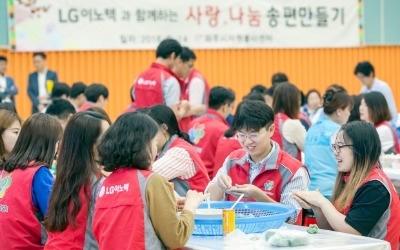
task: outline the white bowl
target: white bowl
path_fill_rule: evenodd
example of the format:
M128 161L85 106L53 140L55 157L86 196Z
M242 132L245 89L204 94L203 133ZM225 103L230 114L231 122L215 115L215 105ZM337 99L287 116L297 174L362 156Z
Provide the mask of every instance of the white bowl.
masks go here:
M196 209L195 215L195 219L221 219L222 217L222 209L209 209L205 208L207 209Z

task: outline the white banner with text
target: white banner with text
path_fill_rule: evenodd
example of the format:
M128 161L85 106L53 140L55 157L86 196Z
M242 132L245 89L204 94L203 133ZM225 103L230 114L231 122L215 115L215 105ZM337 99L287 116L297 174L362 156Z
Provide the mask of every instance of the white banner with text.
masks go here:
M54 0L20 1L10 1L11 33L12 44L16 51L54 51L77 50L134 50L155 49L161 40L168 37L176 38L184 45L194 49L257 48L308 48L351 47L360 46L362 42L360 28L361 7L358 0L196 0L177 0L171 1L149 0Z

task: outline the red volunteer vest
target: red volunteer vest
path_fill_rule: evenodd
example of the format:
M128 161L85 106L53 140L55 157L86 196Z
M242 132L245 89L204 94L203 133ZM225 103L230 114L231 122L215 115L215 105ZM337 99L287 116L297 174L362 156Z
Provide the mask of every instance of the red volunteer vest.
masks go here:
M280 202L283 188L290 182L297 171L304 165L284 151L279 149L270 156L271 158L251 183L250 180L250 164L246 158L246 150L241 149L231 153L228 157L227 167L228 173L232 180L232 185L252 184L266 193L269 197L278 202ZM295 224L301 225L302 221L302 213L300 212ZM238 198L232 195L227 195L226 199L230 201L234 201ZM248 197L247 201L256 201L253 199Z
M87 102L85 103L80 107L78 108L77 112L82 112L87 110L88 109L93 107L95 105L91 102Z
M105 250L126 249L165 249L165 247L156 235L150 219L145 195L147 182L152 173L152 171L123 168L119 168L106 178L100 190L96 201L93 222L93 233L99 244L99 249Z
M33 178L36 172L41 166L32 166L23 170L19 169L16 169L7 176L7 174L4 170L1 181L0 190L0 249L23 249L36 250L43 249L42 241L46 236L41 234L41 228L42 226L35 214L38 213L38 209L34 205L32 199L32 186Z
M397 193L392 182L383 171L382 169L375 167L370 173L367 177L360 185L360 187L366 183L370 181L377 180L381 182L385 186L389 192L391 200L389 209L388 214L390 217L386 220L384 215L377 223L377 225L380 224L380 226L374 229L380 231L376 233L381 233L382 228L385 228L387 232L385 236L382 240L388 241L391 245L391 249L397 249L400 236L400 201ZM347 215L351 208L353 200L347 207L339 212L345 215ZM374 237L374 231L370 232L370 237Z
M75 219L75 228L70 223L65 230L61 232L48 232L48 239L45 245L45 250L49 249L71 249L69 250L91 249L98 248L97 242L87 234L87 226L91 227L91 223L92 219L89 216L89 204L86 200L85 193L82 187L79 194L81 202L81 207ZM90 185L88 185L87 190L87 195L92 198L92 191ZM90 240L85 238L89 236ZM92 201L93 203L96 201Z
M193 69L188 77L185 81L184 88L182 92L183 94L183 100L190 100L189 91L190 85L193 79L195 78L199 78L204 81L205 87L205 91L203 99L203 104L207 105L208 108L208 103L209 91L210 89L207 81L199 71L195 69ZM190 127L190 123L194 118L195 120L195 116L191 116L183 118L179 121L179 126L181 130L187 133L189 131Z
M183 85L183 81L178 78L169 68L161 64L155 62L151 64L150 68L138 76L134 83L134 88L136 108L144 108L159 104L166 104L163 96L162 83L166 80L171 77L175 77L178 81L180 85L182 92Z
M299 148L294 144L290 143L283 137L282 132L282 127L285 121L289 119L290 119L287 115L282 112L277 113L274 118L274 122L275 128L274 133L271 138L274 141L278 143L281 148L292 156L300 161L301 161L301 152Z
M193 120L190 124L190 128L189 133L190 139L194 144L208 172L210 179L212 179L215 174L214 171L214 163L215 153L217 145L219 139L229 127L226 121L217 111L209 108L206 114Z
M169 149L176 147L182 148L187 151L194 162L196 167L196 174L192 177L187 180L185 180L178 178L173 179L172 182L174 182L174 187L178 194L185 197L188 190L195 190L199 192L204 192L205 189L210 181L207 171L200 157L193 146L184 140L180 138L175 138L171 144Z
M396 154L400 154L400 144L396 133L392 127L388 122L384 121L385 122L382 122L374 126L377 128L381 126L385 126L385 125L389 127L392 133L395 145L394 143L394 149Z
M235 136L228 138L224 136L222 136L219 140L217 146L214 161L214 174L216 175L218 171L223 165L223 164L228 156L233 152L237 150L242 148L239 142L236 138L236 136Z

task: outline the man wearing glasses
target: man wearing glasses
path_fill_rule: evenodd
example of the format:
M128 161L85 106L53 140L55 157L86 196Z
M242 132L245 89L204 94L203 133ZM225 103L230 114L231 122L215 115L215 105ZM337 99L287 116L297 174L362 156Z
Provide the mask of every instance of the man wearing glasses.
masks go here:
M233 124L234 129L237 131L237 137L243 149L232 152L227 158L209 185L208 189L211 195L211 200L219 200L223 199L231 201L243 194L247 201L279 203L292 206L296 208L297 214L288 220L291 223L301 224L301 208L297 201L292 197L292 190L307 190L309 183L309 175L305 166L299 161L280 149L278 144L270 139L274 131L274 114L271 108L261 101L246 101L241 104L236 113Z

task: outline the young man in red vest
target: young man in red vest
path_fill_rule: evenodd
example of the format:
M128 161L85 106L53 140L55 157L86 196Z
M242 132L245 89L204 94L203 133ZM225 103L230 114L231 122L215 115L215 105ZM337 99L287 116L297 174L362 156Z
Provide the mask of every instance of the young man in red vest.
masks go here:
M184 82L184 87L182 91L183 96L183 100L187 100L190 104L190 108L185 117L179 121L179 125L181 130L187 133L189 129L189 124L196 116L201 115L205 113L207 108L209 93L209 86L206 79L204 77L198 70L193 68L196 60L196 56L194 52L187 47L183 47L181 53L173 70L181 79L185 79Z
M278 203L292 206L296 208L297 214L289 219L289 223L301 224L301 216L296 216L301 214L302 208L292 196L292 190L307 190L309 183L309 175L305 166L300 162L279 148L278 144L270 139L274 131L274 114L271 108L263 102L259 101L244 101L240 106L236 112L233 126L237 133L237 137L243 149L236 150L227 157L223 165L209 185L209 190L212 200L236 200L239 195L244 194L245 200L250 201Z
M229 127L225 119L231 112L234 106L235 96L234 91L223 87L217 86L210 89L209 104L209 108L204 115L193 120L189 125L189 133L190 139L195 146L207 169L210 179L214 176L213 169L214 171L214 161L217 144L220 138Z
M176 63L177 59L182 52L182 48L178 41L171 39L165 39L158 45L156 52L156 61L151 64L150 68L139 75L134 82L134 88L132 92L135 102L136 108L145 108L153 106L153 105L162 104L166 105L172 108L179 121L183 117L184 117L189 107L188 102L181 102L181 95L184 83L172 70Z

